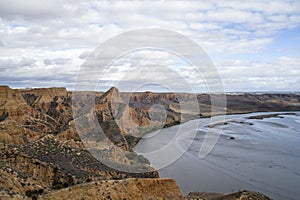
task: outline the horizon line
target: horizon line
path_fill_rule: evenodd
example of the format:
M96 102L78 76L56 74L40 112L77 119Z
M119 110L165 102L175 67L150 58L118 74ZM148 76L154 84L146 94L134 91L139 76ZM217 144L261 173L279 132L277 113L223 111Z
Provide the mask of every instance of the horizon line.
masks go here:
M144 93L148 92L155 93L181 93L198 94L202 93L203 94L218 94L222 93L229 94L238 93L236 94L247 93L267 94L285 94L289 93L291 94L300 93L300 91L290 90L256 90L240 91L242 90L237 91L233 91L215 92L204 91L200 92L196 92L176 91L173 92L169 91L152 91L148 90L134 91L135 92L129 91L120 91L120 89L114 86L112 86L106 90L101 91L99 90L80 90L68 89L67 87L63 86L43 87L12 87L8 85L0 85L0 87L8 87L12 89L26 90L41 89L49 89L53 88L60 89L66 89L67 92L102 92L104 93L108 91L112 88L117 88L120 92L125 93Z

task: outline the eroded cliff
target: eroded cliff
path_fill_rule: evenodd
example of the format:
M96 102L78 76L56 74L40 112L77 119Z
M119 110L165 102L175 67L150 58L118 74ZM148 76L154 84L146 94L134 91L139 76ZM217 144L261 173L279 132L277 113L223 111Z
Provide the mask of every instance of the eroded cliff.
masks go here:
M0 190L3 198L34 198L38 196L50 199L56 197L66 198L66 194L79 198L88 190L100 199L109 197L130 199L135 197L160 199L164 197L177 198L182 198L182 194L176 183L169 179L158 179L158 173L151 167L146 159L130 151L142 135L149 131L181 123L185 121L199 117L208 117L217 113L211 113L211 97L222 99L216 94L154 93L150 92L138 93L122 93L116 88L112 88L105 93L95 92L67 92L65 88L19 89L12 89L7 86L0 86L0 142L1 146L0 177ZM227 96L227 107L226 112L230 114L261 111L277 111L300 110L299 95L291 94L237 94ZM82 184L92 181L97 182L86 185ZM109 181L107 180L126 179L121 181ZM146 196L137 196L144 192ZM142 179L127 179L132 177Z

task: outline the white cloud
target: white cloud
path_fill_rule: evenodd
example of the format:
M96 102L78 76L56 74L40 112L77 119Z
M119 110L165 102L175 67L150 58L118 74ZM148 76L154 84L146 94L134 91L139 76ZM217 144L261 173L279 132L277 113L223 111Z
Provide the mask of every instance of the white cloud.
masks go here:
M8 69L18 67L24 67L28 66L29 67L33 65L36 61L35 59L26 57L22 57L20 58L1 58L0 61L0 69Z
M37 1L33 0L16 0L12 1L6 0L1 0L0 3L0 16L3 18L13 19L16 18L28 18L32 19L36 18L40 18L47 17L45 18L56 17L61 16L63 13L63 8L58 0L50 0L52 1L45 0L41 0Z
M284 91L299 91L300 79L300 57L280 57L276 59L269 62L251 62L236 60L230 60L216 64L219 66L219 70L225 85L225 88L229 91L242 91L249 90L250 87L252 91L277 91L275 90Z
M69 63L70 59L68 58L57 58L53 59L44 59L44 63L46 66L51 65L64 65L68 63Z
M31 0L0 0L0 60L1 70L11 71L10 77L19 78L25 64L32 75L28 75L26 79L29 83L31 78L41 76L42 72L47 72L49 79L53 78L55 74L61 75L68 80L73 80L79 66L88 55L92 51L102 42L115 35L132 29L144 27L159 27L173 30L188 36L200 45L211 55L224 55L224 57L239 54L253 55L255 53L259 54L263 49L273 42L276 35L282 31L299 27L300 23L300 2L285 0L263 1L259 0L247 1L232 0L220 1L216 0L208 1L190 1L186 2L178 1L169 2L153 1L126 1L86 1L56 0L52 1L44 0L37 1ZM278 66L274 72L269 66L270 74L264 73L266 78L274 73L273 79L277 73L277 78L282 75ZM175 64L176 60L165 57L167 65ZM255 65L251 65L252 69L267 63L258 61ZM226 78L232 68L228 66L223 72ZM273 87L272 79L268 79L265 87ZM33 63L26 63L22 58L33 58ZM238 65L242 70L246 61L242 59ZM254 76L247 79L254 81L256 75L251 73L251 67L248 72ZM277 65L281 66L280 62L281 58L276 61ZM124 65L129 61L124 60ZM155 60L154 56L150 58Z

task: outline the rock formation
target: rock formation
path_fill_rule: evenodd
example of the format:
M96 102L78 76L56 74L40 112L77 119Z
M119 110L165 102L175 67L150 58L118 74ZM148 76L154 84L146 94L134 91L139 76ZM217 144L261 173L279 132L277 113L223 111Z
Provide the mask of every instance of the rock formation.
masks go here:
M97 92L69 92L64 88L16 89L12 89L7 86L0 86L0 145L1 151L0 158L0 198L27 198L64 199L68 194L75 199L85 196L86 191L91 191L90 199L117 198L131 199L135 197L147 199L161 199L165 198L176 199L182 199L183 195L175 182L169 179L160 179L156 170L150 167L149 162L144 158L135 154L131 150L143 134L156 129L174 125L199 117L208 117L218 113L210 113L211 103L209 98L213 95L218 98L217 94L192 94L156 93L148 92L132 94L120 91L116 88L112 88L105 93ZM299 96L291 94L238 94L227 96L227 112L231 114L260 111L277 111L300 110ZM93 152L100 156L95 159ZM111 167L111 164L117 168Z
M72 187L45 195L41 199L50 200L54 199L61 200L76 199L80 200L84 196L86 200L103 199L143 199L147 200L154 199L168 199L173 200L180 199L184 199L184 195L173 179L164 179L162 178L158 179L155 178L151 179L136 179L114 180L103 181L84 184Z
M193 192L189 193L187 197L184 199L189 200L199 199L204 200L255 200L253 199L260 200L271 200L270 198L262 194L257 192L245 191L241 191L230 194L213 193L197 192Z

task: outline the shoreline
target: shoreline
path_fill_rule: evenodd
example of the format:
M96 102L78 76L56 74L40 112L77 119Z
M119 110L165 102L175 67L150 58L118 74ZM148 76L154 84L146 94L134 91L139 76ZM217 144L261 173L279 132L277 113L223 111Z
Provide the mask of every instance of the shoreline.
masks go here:
M217 116L222 116L222 113L221 115L215 114L216 115L204 116L202 115L201 117L197 118L197 117L187 120L183 121L183 122L170 125L165 125L161 127L150 129L149 131L141 133L141 137L134 137L134 143L131 144L134 146L130 146L130 150L133 150L140 140L146 135L155 131L161 130L162 129L169 128L175 126L181 125L190 121L201 119L209 118ZM261 118L261 119L265 118L269 118L275 116L277 116L283 114L293 114L293 112L300 112L300 110L288 111L284 110L286 111L270 111L272 112L266 111L257 111L251 112L253 111L245 112L239 112L227 114L223 115L225 116L240 115L247 114L251 114L258 113L256 114L263 113L271 113L270 115L266 114L262 114L257 116L257 118L252 118L252 117L249 119L254 119ZM134 136L125 136L126 139ZM280 113L278 114L275 113Z

